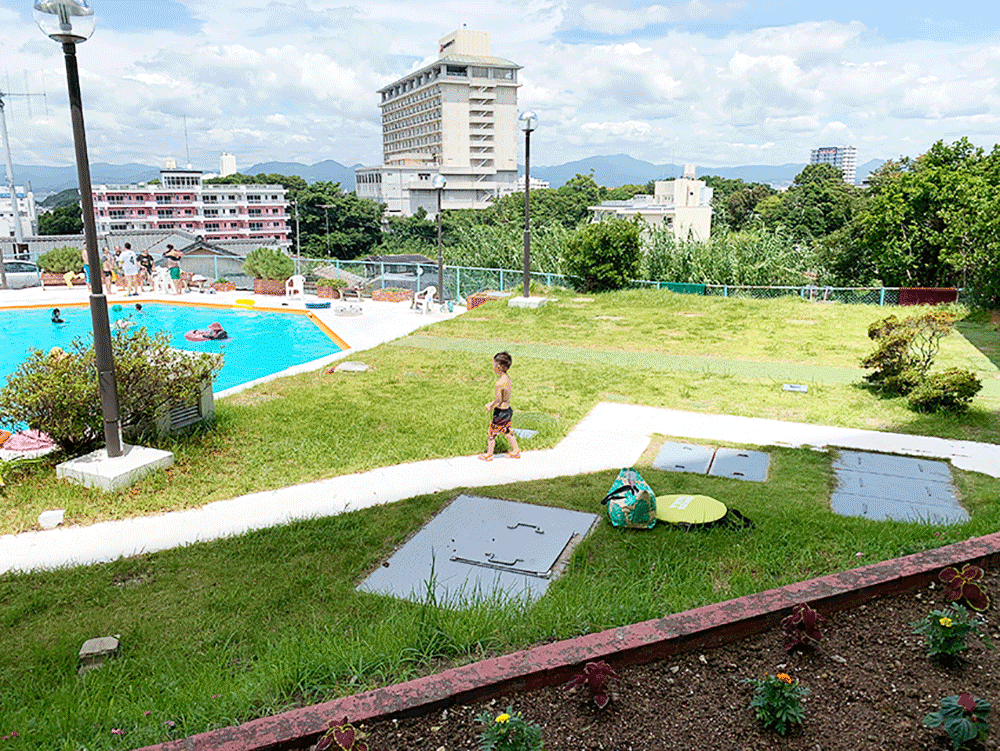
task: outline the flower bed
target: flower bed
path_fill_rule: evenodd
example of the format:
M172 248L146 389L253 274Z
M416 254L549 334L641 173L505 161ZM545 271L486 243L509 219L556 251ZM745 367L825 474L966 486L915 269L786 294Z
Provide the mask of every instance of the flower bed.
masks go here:
M285 280L277 280L254 278L254 294L284 296L286 284Z

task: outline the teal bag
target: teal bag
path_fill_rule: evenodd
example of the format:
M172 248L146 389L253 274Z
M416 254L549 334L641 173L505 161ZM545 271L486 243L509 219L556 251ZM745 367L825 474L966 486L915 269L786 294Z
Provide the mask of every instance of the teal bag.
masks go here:
M613 526L623 528L650 529L657 523L655 493L634 468L621 469L609 492L601 502L607 505L608 515Z

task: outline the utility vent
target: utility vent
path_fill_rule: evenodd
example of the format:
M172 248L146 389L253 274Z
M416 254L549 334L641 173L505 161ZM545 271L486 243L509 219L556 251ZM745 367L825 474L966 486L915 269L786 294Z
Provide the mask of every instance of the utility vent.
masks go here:
M188 406L181 406L171 409L169 413L170 427L172 431L181 429L196 423L202 420L200 404L196 404Z
M432 598L437 603L455 606L487 600L520 597L534 599L544 594L550 582L559 575L573 547L586 535L600 518L595 514L482 497L460 495L455 499L358 587L359 591L390 595L419 602Z

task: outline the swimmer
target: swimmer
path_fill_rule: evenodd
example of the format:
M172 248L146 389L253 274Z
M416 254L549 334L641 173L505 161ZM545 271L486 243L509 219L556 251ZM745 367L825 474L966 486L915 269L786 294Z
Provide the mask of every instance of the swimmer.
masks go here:
M133 325L133 321L126 319L119 319L114 322L113 326L118 329L123 330L127 329Z
M51 319L51 323L62 323L66 322L60 317L60 309L55 308L52 310Z
M140 303L136 303L135 306L135 310L141 312L142 310L142 306Z

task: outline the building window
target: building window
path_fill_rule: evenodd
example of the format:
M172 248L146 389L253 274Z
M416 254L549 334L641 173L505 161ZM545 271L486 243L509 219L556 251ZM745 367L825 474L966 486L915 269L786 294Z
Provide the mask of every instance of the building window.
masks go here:
M259 230L263 229L263 222L249 222L249 230Z
M446 75L450 76L467 77L467 66L447 65Z

